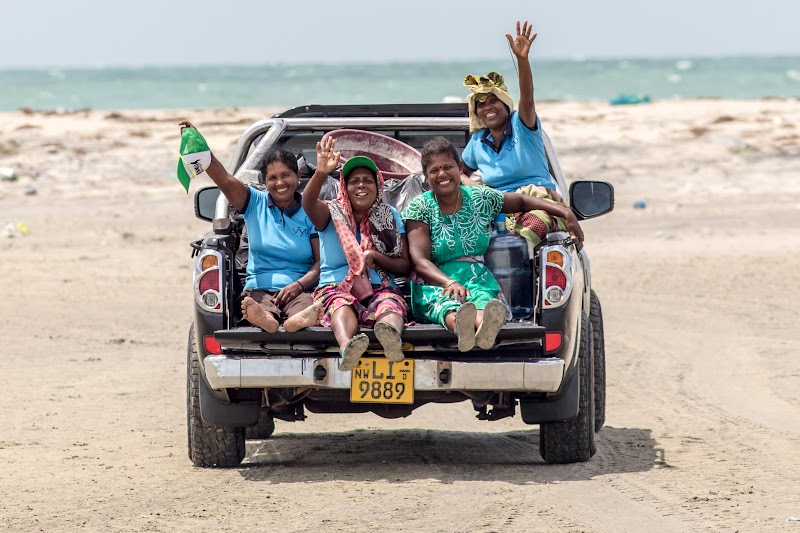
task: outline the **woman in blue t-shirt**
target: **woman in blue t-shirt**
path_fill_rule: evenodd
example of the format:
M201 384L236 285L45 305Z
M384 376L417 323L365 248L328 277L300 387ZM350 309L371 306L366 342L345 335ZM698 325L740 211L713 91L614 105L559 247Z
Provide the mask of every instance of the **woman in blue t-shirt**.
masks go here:
M317 286L319 275L319 243L315 229L302 207L300 195L297 191L299 180L297 161L293 153L285 149L273 149L266 156L264 172L267 192L247 186L228 172L212 153L207 173L234 208L243 214L248 233L249 250L245 284L241 306L243 320L272 334L282 324L286 331L295 331L318 323L320 306L313 306L312 289ZM181 127L194 127L187 121L182 121Z
M408 275L411 267L404 225L397 211L383 201L383 179L374 162L366 156L355 156L346 161L341 170L339 194L334 201L324 202L319 199L321 187L328 175L336 169L341 154L334 151L336 140L325 136L317 145L317 169L303 192L302 199L303 206L320 235L320 283L314 294L315 301L323 306L322 325L331 327L341 350L340 370L353 370L369 344L368 336L359 332L359 325L371 326L384 349L385 357L391 361L403 361L401 334L408 312L403 296L393 282L394 275Z
M537 35L526 20L521 28L517 20L515 39L507 33L509 47L518 60L520 97L518 111L513 111L514 103L500 74L492 72L485 76L467 75L463 84L472 91L468 98L471 138L462 154L465 178L461 179L464 185L478 185L468 177L476 170L480 170L482 183L506 193L515 192L563 205L562 198L550 173L539 120L535 109L533 80L529 56L531 45ZM521 235L536 245L551 231L566 231L566 221L543 210L509 214L506 218L507 229Z

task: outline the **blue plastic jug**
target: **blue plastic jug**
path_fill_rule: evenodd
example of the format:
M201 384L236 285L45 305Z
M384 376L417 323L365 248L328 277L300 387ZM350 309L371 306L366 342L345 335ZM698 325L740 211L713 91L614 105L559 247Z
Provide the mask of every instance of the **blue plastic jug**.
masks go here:
M485 263L496 279L510 307L513 319L517 320L529 318L533 313L534 308L533 293L533 278L527 240L522 237L508 233L505 224L505 214L501 213L495 219L492 235L485 257Z

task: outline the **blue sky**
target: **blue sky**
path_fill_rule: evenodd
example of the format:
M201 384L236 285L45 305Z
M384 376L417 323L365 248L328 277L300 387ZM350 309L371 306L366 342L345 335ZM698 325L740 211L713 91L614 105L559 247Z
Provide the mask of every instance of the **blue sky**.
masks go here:
M164 0L115 1L73 0L68 2L20 1L4 2L0 27L0 68L80 67L221 64L381 62L432 60L467 60L508 56L504 34L513 31L516 18L530 19L539 33L533 55L543 58L687 57L753 55L800 55L800 0L622 0L590 1L549 0L461 1L411 0L334 1L196 0L187 3Z

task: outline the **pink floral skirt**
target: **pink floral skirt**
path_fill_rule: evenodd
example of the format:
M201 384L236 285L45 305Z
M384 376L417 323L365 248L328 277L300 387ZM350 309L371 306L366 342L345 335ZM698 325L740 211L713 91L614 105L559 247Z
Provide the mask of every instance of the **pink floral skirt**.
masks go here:
M314 300L322 305L324 310L321 319L322 326L330 327L332 315L342 306L352 306L361 325L368 327L373 327L376 319L390 312L400 315L406 323L408 318L408 310L403 295L397 287L389 286L384 287L372 285L374 292L372 296L359 301L351 294L347 292L340 291L337 283L317 287L313 294Z

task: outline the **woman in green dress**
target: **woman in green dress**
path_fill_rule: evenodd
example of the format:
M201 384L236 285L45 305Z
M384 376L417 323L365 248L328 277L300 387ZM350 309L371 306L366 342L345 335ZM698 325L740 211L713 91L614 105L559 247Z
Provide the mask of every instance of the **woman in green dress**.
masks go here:
M457 150L446 138L436 137L425 143L422 153L422 168L431 190L414 198L402 213L406 226L410 253L418 279L412 285L412 309L415 317L443 325L458 336L458 350L469 351L477 344L482 349L491 349L506 318L506 306L499 300L500 290L494 277L482 261L488 246L494 218L500 213L512 213L541 210L565 219L567 230L582 241L583 235L574 213L567 207L538 198L515 193L504 193L486 186L462 186L460 178L462 168Z

